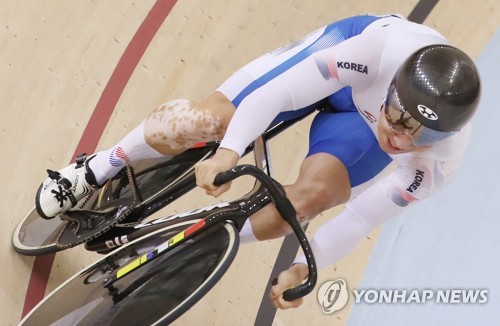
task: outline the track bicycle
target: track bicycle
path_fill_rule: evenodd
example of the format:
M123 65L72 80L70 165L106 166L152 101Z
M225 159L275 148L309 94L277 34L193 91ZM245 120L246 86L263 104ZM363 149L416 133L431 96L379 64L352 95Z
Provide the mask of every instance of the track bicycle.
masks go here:
M310 293L316 285L317 271L311 248L302 228L296 218L296 213L280 184L253 165L241 165L217 175L214 184L221 185L244 175L253 175L258 181L247 195L232 201L185 214L186 219L170 217L143 224L136 232L150 228L144 236L124 245L73 276L47 296L21 321L21 325L160 325L172 323L206 294L222 276L232 263L239 246L239 231L247 218L273 201L281 216L289 223L300 244L307 259L309 271L307 280L295 288L287 290L283 295L285 300L291 301ZM172 236L172 230L184 229Z
M135 227L152 214L163 208L196 187L193 165L214 155L220 142L207 142L196 146L168 160L163 159L144 161L125 168L100 189L94 193L82 210L69 211L51 220L45 220L38 215L34 207L15 228L12 240L13 247L18 253L31 256L52 253L85 243L86 249L105 253L133 239L127 234L137 231ZM256 142L246 149L245 155L253 151L256 163L270 173L267 146L267 141L315 111L327 108L328 104L324 101L303 109L307 112L285 121L275 121ZM86 157L78 157L76 162L82 164Z

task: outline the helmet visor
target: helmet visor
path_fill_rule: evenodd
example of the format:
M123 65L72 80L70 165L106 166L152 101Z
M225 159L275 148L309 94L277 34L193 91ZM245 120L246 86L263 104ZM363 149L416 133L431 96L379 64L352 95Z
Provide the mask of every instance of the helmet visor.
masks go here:
M400 134L405 134L409 136L413 144L417 146L428 146L445 139L457 132L456 131L446 132L436 131L425 126L415 119L413 117L403 106L399 98L394 85L392 85L389 90L386 100L384 108L385 117L390 128L393 131Z

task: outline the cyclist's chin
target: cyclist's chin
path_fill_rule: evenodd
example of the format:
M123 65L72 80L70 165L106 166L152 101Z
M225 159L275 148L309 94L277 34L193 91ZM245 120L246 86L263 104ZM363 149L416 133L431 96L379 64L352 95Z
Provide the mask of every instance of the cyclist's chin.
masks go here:
M403 148L397 146L391 141L389 137L382 133L379 133L378 141L379 143L380 148L385 152L389 154L400 154L407 153L413 151L413 146L406 146Z

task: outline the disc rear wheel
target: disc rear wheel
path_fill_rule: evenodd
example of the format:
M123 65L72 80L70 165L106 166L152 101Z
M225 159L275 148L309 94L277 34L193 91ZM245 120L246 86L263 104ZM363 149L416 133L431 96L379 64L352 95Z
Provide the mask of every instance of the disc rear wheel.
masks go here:
M139 239L111 253L74 276L46 297L21 323L22 325L65 324L94 325L98 324L113 325L144 325L167 324L179 317L210 290L225 272L233 260L238 248L239 239L235 227L231 224L226 222L214 226L131 272L117 279L112 285L104 286L107 280L116 275L121 268L172 237L171 226ZM191 224L197 221L192 219Z

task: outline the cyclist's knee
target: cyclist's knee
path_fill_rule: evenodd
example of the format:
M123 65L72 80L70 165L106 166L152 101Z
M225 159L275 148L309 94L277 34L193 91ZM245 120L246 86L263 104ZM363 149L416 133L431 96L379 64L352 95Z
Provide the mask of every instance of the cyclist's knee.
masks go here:
M217 118L218 122L217 126L217 130L219 134L224 135L228 125L236 109L230 100L226 96L219 92L214 92L208 97L195 105L196 108L204 112Z
M165 154L175 154L188 148L201 141L206 141L221 140L234 111L234 106L225 96L220 93L214 93L206 99L198 103L185 99L179 99L168 102L161 105L149 115L145 122L144 126L145 138L149 145L161 152Z
M301 223L307 222L319 214L331 208L344 203L349 199L351 189L347 170L339 160L335 158L325 164L325 160L329 160L331 157L320 157L320 161L316 163L312 162L304 162L301 172L297 181L287 191L297 212L298 218Z
M308 222L309 221L322 212L345 202L341 197L340 199L336 192L333 192L331 188L319 182L312 182L305 185L295 185L295 194L289 196L295 198L292 202L297 212L297 217L300 223Z

